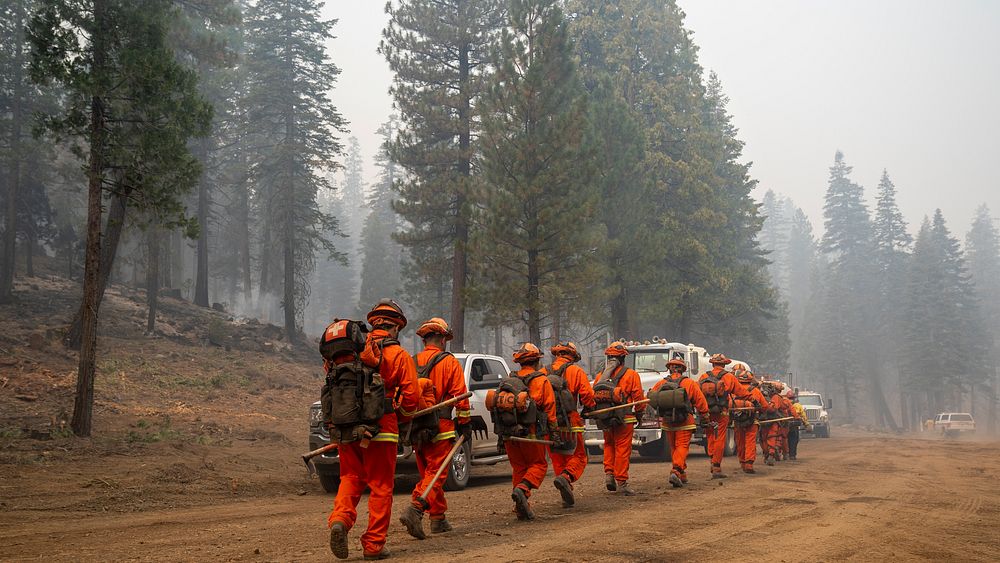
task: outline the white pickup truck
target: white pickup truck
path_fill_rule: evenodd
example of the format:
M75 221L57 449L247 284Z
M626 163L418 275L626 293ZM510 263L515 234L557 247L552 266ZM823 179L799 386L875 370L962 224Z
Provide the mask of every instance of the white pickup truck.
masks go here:
M504 360L497 356L478 354L456 353L455 357L463 367L467 388L474 393L470 399L473 434L472 445L466 444L454 457L444 485L446 490L462 490L468 483L474 465L492 465L507 461L507 456L500 453L498 439L493 430L492 418L485 407L485 398L488 390L497 388L499 381L511 372ZM336 450L312 459L323 490L333 493L339 486L339 461ZM329 444L329 436L322 424L321 402L317 401L310 406L309 450L313 450ZM415 460L409 447L399 444L397 455L397 473L416 472Z
M971 414L967 413L939 413L934 420L934 431L939 433L945 437L955 437L962 433L975 433L975 422Z

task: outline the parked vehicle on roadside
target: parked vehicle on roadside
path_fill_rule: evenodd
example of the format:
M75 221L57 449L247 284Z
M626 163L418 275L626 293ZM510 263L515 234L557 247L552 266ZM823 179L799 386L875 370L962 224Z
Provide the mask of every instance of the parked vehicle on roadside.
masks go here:
M956 437L963 433L975 433L975 422L973 416L968 413L939 413L934 420L934 431L939 433L945 437Z
M797 390L798 402L803 406L806 415L812 427L811 431L805 428L800 429L800 433L808 435L809 434L819 438L830 438L830 424L828 411L832 409L832 399L828 399L825 404L821 393L803 390Z
M473 435L472 443L463 445L462 449L453 458L444 486L446 490L461 490L468 484L474 465L492 465L507 461L507 455L500 453L498 438L493 431L492 419L485 406L485 398L488 390L497 388L499 381L510 373L510 369L504 359L497 356L481 354L456 353L455 357L463 367L467 388L474 394L470 398ZM313 462L322 487L327 492L336 492L339 485L339 461L337 450L315 457ZM311 404L309 416L309 449L314 450L329 444L329 436L322 424L322 414L320 401ZM416 472L416 464L410 447L399 444L397 455L397 473Z

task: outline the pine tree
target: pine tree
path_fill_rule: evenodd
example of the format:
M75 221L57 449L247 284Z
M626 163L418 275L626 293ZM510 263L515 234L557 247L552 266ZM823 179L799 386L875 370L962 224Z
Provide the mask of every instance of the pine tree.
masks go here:
M476 294L487 304L487 310L509 318L523 311L529 339L540 343L543 314L558 309L559 304L587 300L601 284L596 251L604 232L594 221L599 197L593 179L593 149L587 134L587 106L576 77L564 18L555 0L514 0L509 6L509 29L504 31L496 58L499 64L482 107L482 168L486 186L482 208L477 220L481 229L474 239L476 254L483 262L484 279Z
M882 350L891 352L879 354L880 361L875 367L877 383L889 381L902 382L898 363L891 359L897 357L901 346L902 320L900 313L903 309L903 300L908 253L913 238L908 234L906 223L894 199L897 190L884 169L878 188L875 216L873 222L873 240L875 252L876 282L876 302L877 312L874 329ZM888 405L881 405L878 410L894 428L896 424L889 414ZM898 388L900 392L901 418L905 407L901 383ZM879 392L886 387L882 383L878 386Z
M848 418L855 419L864 411L863 396L859 388L867 366L873 365L876 354L870 333L873 295L871 257L873 243L871 223L864 199L863 188L850 179L851 167L847 165L841 152L837 150L830 175L824 208L825 232L820 246L830 263L825 273L825 291L822 297L822 318L818 335L824 345L817 348L821 351L821 375L839 386Z
M816 243L811 222L802 209L798 208L790 199L785 199L785 208L791 210L790 226L787 241L788 283L787 299L790 330L792 335L791 368L794 373L804 373L807 355L804 350L808 340L807 331L814 323L807 322L807 312L813 290L813 283L816 279Z
M365 219L360 239L360 254L363 258L360 280L360 296L358 306L359 312L365 312L382 297L398 295L401 276L401 248L391 237L398 227L398 218L392 208L393 186L398 178L399 172L389 153L389 146L396 129L395 115L378 130L383 140L381 149L376 157L376 164L380 169L378 182L374 186L368 202L371 211Z
M325 250L332 256L337 251L323 232L337 229L336 220L319 210L316 192L331 188L328 179L322 172L339 166L333 159L343 151L334 134L344 132L344 120L331 103L328 92L340 71L330 60L324 44L331 38L334 22L320 19L320 3L313 0L261 0L250 10L246 24L248 41L246 105L254 136L263 144L251 163L252 177L263 203L265 222L262 244L262 293L280 287L285 330L290 341L297 342L301 315L309 295L308 278L318 251ZM280 271L281 283L274 279Z
M770 262L768 269L773 283L783 295L787 296L789 292L790 263L788 258L789 232L791 226L785 204L786 200L780 198L771 190L767 190L762 201L761 210L764 220L759 239L761 247L767 251Z
M965 253L967 260L970 277L975 286L978 300L982 309L982 315L986 320L987 337L992 350L994 360L986 371L991 381L990 386L981 390L987 399L990 431L997 432L997 408L1000 395L1000 380L995 366L1000 362L1000 234L986 204L978 208L970 230L966 238Z
M33 16L29 32L32 49L31 74L36 83L57 83L66 91L69 104L65 111L46 120L47 127L58 136L70 140L78 157L87 159L88 197L87 235L83 301L80 308L81 350L72 428L77 435L86 436L91 432L97 325L100 303L117 246L117 235L109 236L102 254L102 200L106 187L114 195L108 222L117 217L119 234L128 202L138 211L155 210L170 222L188 224L180 197L193 186L200 170L186 146L190 138L206 135L212 109L196 93L196 73L180 64L167 39L180 17L174 3L161 0L126 2L119 0L93 0L84 3L68 0L45 0Z
M440 290L443 272L450 272L449 309L439 309L438 314L448 316L455 335L450 348L461 353L465 347L466 284L469 277L467 248L470 237L470 218L478 202L472 196L475 182L473 177L474 141L477 134L477 124L473 116L483 92L483 73L489 65L489 46L502 23L502 0L402 0L396 7L387 2L386 11L391 19L379 48L396 75L391 89L403 128L391 149L391 156L408 174L398 183L399 197L394 207L407 222L396 238L409 249L407 278L418 283L409 290L418 293L428 280ZM427 301L441 300L432 295L420 300Z

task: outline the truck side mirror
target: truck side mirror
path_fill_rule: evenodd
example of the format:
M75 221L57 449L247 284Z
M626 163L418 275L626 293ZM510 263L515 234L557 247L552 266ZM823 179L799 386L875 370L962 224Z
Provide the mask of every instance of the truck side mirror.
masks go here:
M833 404L832 399L827 399L826 404L826 409L828 410L832 410L833 406L832 407Z

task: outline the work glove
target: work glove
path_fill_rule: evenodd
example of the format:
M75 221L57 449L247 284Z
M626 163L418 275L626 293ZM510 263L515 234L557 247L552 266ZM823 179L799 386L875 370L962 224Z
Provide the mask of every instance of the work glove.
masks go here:
M464 436L466 442L471 442L473 434L471 422L467 423L456 423L455 427L456 435L460 436Z
M701 425L707 428L711 426L711 421L710 417L706 415L701 415L700 420Z

